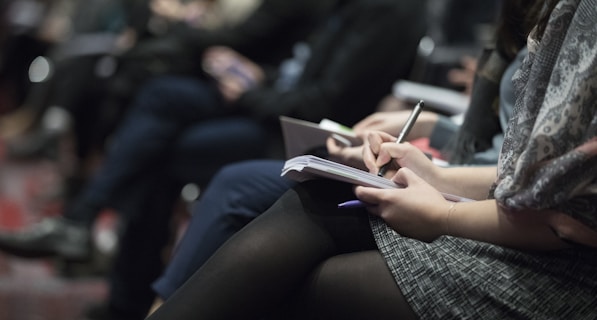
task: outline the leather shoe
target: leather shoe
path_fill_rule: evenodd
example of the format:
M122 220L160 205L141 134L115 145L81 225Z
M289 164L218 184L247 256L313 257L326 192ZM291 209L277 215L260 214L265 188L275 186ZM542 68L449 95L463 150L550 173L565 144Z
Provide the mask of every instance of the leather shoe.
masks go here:
M38 130L13 140L7 142L6 147L6 151L8 158L16 160L23 160L43 158L51 159L55 159L58 157L60 140L61 136L59 133L40 129Z
M38 258L58 256L70 261L85 261L91 259L91 233L89 229L85 227L61 218L46 218L40 222L22 230L11 232L0 232L0 250L7 252L20 257L31 258Z

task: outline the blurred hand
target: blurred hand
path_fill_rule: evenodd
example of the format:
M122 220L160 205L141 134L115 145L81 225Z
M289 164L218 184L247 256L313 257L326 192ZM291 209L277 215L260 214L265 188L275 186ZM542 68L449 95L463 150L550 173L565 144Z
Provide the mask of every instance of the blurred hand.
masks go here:
M477 67L477 59L469 56L464 56L461 60L461 64L462 68L453 69L448 72L447 76L450 83L454 85L464 87L464 93L469 94L471 93L475 75Z
M174 20L181 20L184 13L184 5L178 0L150 0L149 6L153 14L162 17Z
M402 111L380 112L373 113L353 126L354 132L361 138L365 137L368 131L382 131L393 135L398 136L410 115L412 111L410 110L400 110ZM418 138L430 136L434 126L438 119L438 115L432 112L422 111L406 139L411 140Z
M376 110L381 112L386 111L392 111L407 110L411 108L412 108L410 104L403 100L398 98L394 95L393 94L389 94L383 98L377 106Z
M218 86L224 98L229 102L234 102L243 94L248 90L263 82L265 76L262 68L237 52L227 47L216 46L208 49L204 54L202 63L204 71L212 76L218 82Z
M398 135L403 125L408 117L408 111L404 115L402 111L392 111L390 112L377 112L372 114L355 124L352 129L358 136L363 137L366 135L367 131L382 131L394 135Z
M326 145L330 160L348 165L349 166L365 170L367 169L364 164L362 156L363 150L363 146L352 146L348 147L344 144L340 143L332 137L331 137L326 140Z
M149 7L154 15L173 21L189 21L198 19L209 10L210 2L202 1L196 1L182 2L179 0L151 0Z

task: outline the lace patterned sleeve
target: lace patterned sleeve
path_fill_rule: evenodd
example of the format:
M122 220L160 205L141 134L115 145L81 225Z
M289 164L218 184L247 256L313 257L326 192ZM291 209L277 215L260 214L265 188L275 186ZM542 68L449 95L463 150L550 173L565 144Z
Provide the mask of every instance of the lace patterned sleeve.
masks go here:
M514 213L520 209L554 209L570 215L597 231L597 0L562 0L553 12L548 25L540 41L535 41L534 34L528 40L529 55L513 78L517 98L513 117L510 121L498 165L499 171L493 194L499 204Z

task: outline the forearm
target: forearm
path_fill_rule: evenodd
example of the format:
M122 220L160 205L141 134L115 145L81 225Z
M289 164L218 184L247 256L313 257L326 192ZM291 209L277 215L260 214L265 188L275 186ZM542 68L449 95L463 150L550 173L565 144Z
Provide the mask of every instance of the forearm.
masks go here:
M449 208L445 216L445 234L458 237L491 243L507 247L530 250L552 250L564 248L568 246L554 231L554 229L550 224L551 213L545 212L532 212L516 213L517 217L508 214L498 206L495 200L484 200L484 201L456 203Z
M440 169L439 177L432 184L440 191L457 195L476 200L482 200L487 198L490 188L496 177L496 168L492 166L475 166L471 167L457 167Z
M433 112L429 112L423 111L419 116L412 129L407 136L407 140L412 140L426 137L430 137L439 118L439 115ZM391 134L399 135L399 131L395 133L391 131ZM400 130L402 129L400 126Z

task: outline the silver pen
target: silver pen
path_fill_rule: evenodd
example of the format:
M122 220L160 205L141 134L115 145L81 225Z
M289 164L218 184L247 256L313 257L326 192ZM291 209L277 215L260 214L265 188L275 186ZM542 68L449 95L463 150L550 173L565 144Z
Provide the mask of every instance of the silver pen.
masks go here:
M424 101L420 100L415 106L412 111L404 126L399 135L395 143L402 143L406 138L406 137L414 125L421 111L424 106ZM378 176L383 176L386 172L391 163L391 161L381 167L378 173Z

